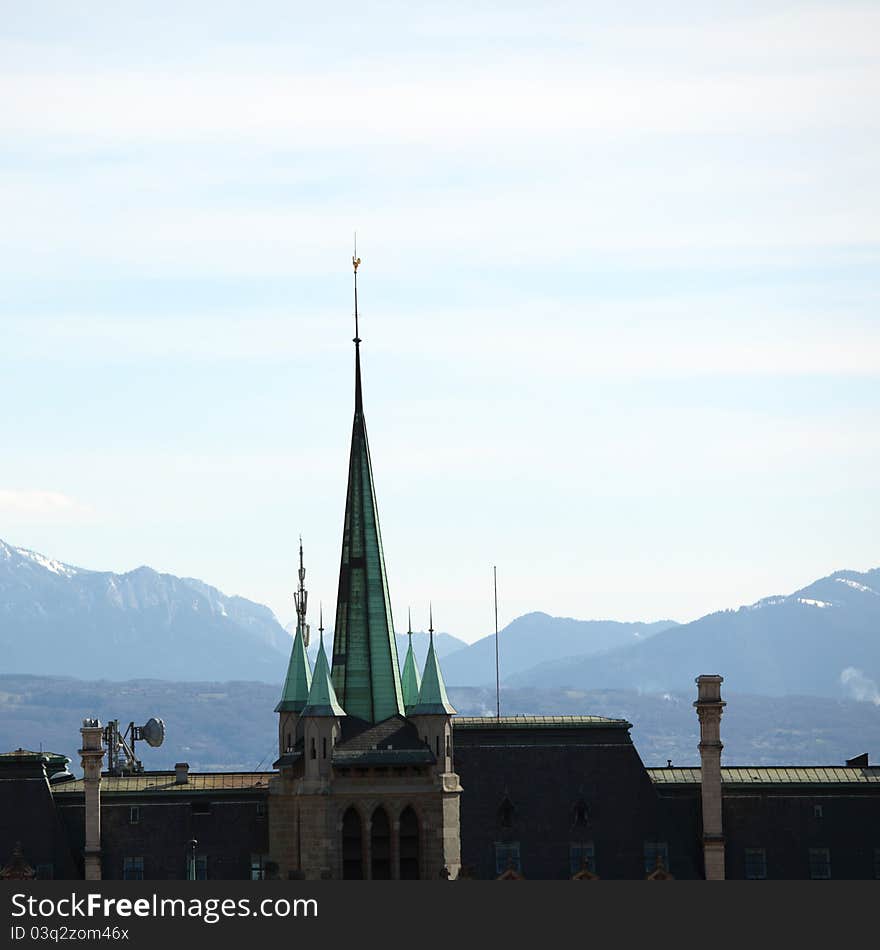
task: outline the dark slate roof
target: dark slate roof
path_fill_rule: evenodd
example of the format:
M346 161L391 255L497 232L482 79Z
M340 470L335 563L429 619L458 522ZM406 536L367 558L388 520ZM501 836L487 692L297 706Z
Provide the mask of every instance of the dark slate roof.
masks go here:
M453 729L458 730L497 729L548 729L593 728L631 728L632 724L623 719L613 719L596 716L516 716L490 717L470 717L456 716L452 719Z
M338 743L334 752L334 758L339 751L344 753L377 749L387 750L389 746L396 750L411 750L424 748L424 744L413 724L403 716L395 715L375 724L371 724L350 718L343 721L342 740Z
M216 792L264 791L268 789L269 780L278 773L272 772L251 772L189 773L187 783L176 783L174 772L163 771L121 776L102 775L101 795L125 793L179 794L183 795L201 792ZM53 788L53 794L60 799L69 794L83 793L83 779L78 779Z
M785 767L744 766L740 767L725 767L721 769L723 786L784 785L880 785L880 767L797 766ZM701 783L701 769L697 767L675 768L647 768L651 781L658 785L692 785Z

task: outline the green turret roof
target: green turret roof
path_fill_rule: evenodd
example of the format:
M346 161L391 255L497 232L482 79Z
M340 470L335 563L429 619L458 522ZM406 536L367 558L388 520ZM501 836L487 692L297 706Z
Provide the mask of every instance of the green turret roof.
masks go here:
M433 638L433 625L431 621L429 646L417 705L408 710L408 715L451 715L457 713L448 698L444 681L434 647Z
M379 722L391 716L404 714L404 705L373 477L363 410L358 328L356 321L355 400L333 649L332 681L340 701L349 715L371 722ZM355 314L357 322L357 291L355 282Z
M276 712L287 711L301 712L308 701L312 680L312 674L305 646L304 633L298 622L281 699L275 709Z
M408 647L403 668L401 682L404 704L407 710L416 705L419 699L420 679L413 652L411 622L408 626Z
M302 716L342 716L346 714L339 702L332 683L324 646L322 632L307 704L302 712Z
M281 700L275 708L275 712L290 711L301 712L308 700L312 677L306 650L308 644L309 628L306 622L307 602L307 593L305 587L305 577L306 573L303 561L303 553L302 538L300 538L299 555L298 588L294 595L297 613L297 624Z

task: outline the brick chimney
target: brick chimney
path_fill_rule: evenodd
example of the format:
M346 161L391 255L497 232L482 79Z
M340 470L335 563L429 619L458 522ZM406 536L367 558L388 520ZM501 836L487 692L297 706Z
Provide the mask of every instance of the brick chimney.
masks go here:
M180 762L175 764L175 784L188 784L188 778L189 764L185 762Z
M700 723L701 792L704 866L706 880L725 880L725 853L722 818L721 754L723 747L720 737L720 723L725 703L721 698L721 685L724 677L717 675L701 675L696 680L698 688L698 700L694 703Z
M82 747L79 751L84 777L85 840L84 857L84 875L86 880L100 880L102 876L101 857L100 786L104 752L103 741L103 727L98 719L88 718L83 720L81 731Z

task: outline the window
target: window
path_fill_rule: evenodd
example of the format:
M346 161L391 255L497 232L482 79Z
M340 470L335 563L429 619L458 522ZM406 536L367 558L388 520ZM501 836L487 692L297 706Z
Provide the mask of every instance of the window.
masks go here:
M204 855L197 855L195 859L195 880L208 880L208 858Z
M644 842L644 863L645 873L649 874L658 868L658 857L665 869L669 870L668 857L668 847L666 842Z
M818 804L814 805L814 818L819 819L823 819L823 806Z
M311 737L310 744L310 759L317 759L316 742L315 737Z
M325 759L327 758L327 739L325 736L322 740L322 758Z
M745 878L748 880L762 880L767 878L766 853L765 849L753 848L745 850Z
M516 842L495 842L495 851L496 873L499 875L510 869L521 872L520 849L520 844L517 840Z
M136 824L140 822L140 806L131 806L129 810L129 824Z
M52 880L54 877L54 868L53 864L38 864L35 869L35 878L39 880Z
M500 805L498 811L499 824L505 828L509 828L513 826L515 809L509 798L505 796Z
M139 856L137 857L125 857L123 867L123 880L144 880L144 858Z
M831 879L831 870L830 849L813 848L809 850L809 866L811 879Z
M251 854L250 880L266 880L266 866L268 859L268 855L262 854Z
M595 859L595 850L593 842L574 842L570 844L570 873L573 875L585 869L592 873L596 873Z
M585 800L580 798L574 805L572 814L573 820L574 827L584 827L588 824L590 815L589 808Z
M266 814L266 803L263 801L258 801L256 804L256 816L258 820L265 818Z

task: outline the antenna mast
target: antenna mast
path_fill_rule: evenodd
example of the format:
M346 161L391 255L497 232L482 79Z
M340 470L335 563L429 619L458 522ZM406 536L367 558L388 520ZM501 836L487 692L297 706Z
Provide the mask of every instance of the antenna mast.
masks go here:
M305 575L306 573L303 562L303 553L302 538L300 537L299 555L300 563L298 572L299 582L298 590L294 594L297 616L297 621L299 629L303 638L304 646L307 648L309 644L309 628L306 622L307 606L307 592L304 586Z
M493 566L494 596L495 628L495 647L496 669L496 718L500 719L500 672L499 649L498 614L497 573L497 566Z

